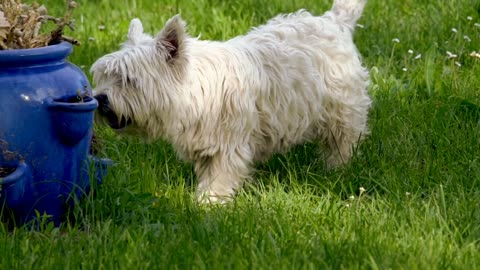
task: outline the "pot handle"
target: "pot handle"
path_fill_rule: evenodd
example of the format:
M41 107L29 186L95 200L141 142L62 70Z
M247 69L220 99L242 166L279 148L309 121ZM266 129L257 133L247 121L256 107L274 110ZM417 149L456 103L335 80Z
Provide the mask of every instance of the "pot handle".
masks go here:
M15 171L5 177L0 178L0 191L1 199L5 201L7 206L12 208L21 205L24 200L24 196L27 194L31 194L32 176L31 171L29 167L24 161L20 161L17 165Z
M5 177L1 178L0 176L0 184L1 186L5 186L10 185L17 182L22 179L27 175L28 175L30 171L28 166L24 161L20 161L16 167L15 171Z
M57 99L47 98L45 101L51 116L52 126L56 134L63 143L67 145L75 145L87 136L93 127L94 110L98 107L98 102L93 98L88 96L84 97L80 100L76 96L69 96Z

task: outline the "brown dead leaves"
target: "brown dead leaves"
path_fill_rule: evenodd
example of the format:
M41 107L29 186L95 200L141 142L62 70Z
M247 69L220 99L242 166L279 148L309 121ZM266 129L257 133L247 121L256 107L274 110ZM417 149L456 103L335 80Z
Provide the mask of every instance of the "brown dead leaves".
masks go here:
M10 24L6 19L4 15L3 11L0 10L0 42L6 39L10 28Z
M72 11L77 5L75 1L67 0L67 9L65 14L62 18L57 18L49 15L46 7L35 2L30 5L21 3L21 0L0 0L0 50L32 48L42 47L58 43L65 40L73 44L78 45L78 41L68 37L63 34L65 27L69 27L73 32L74 28L74 22L71 18ZM55 25L53 30L49 32L42 32L42 27L49 22Z

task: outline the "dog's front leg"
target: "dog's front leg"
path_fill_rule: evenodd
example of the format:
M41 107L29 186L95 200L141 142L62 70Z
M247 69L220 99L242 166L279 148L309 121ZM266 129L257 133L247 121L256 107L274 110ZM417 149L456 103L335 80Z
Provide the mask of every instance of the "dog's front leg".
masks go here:
M218 154L199 160L195 162L195 172L199 181L197 193L197 198L200 203L212 203L216 202L220 203L224 203L232 199L237 189L241 187L245 181L249 176L250 167L252 158L249 150L242 149L237 149L237 151L232 151L226 155Z

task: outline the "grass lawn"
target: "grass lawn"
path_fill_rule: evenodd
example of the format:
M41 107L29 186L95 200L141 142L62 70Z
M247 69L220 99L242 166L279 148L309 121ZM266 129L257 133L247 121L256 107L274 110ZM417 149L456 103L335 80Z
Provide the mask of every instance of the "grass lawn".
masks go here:
M169 145L163 141L148 145L137 139L118 137L108 128L96 127L98 134L104 141L102 155L118 162L94 196L89 196L73 211L72 220L57 228L47 225L37 232L22 227L12 231L0 224L0 269L278 269L480 269L480 59L470 56L471 51L480 51L480 2L476 0L369 0L355 35L357 45L371 74L370 92L374 102L370 115L371 135L359 148L351 163L342 169L327 172L320 150L314 145L298 146L286 155L275 156L265 164L259 164L253 181L230 205L207 207L196 204L193 196L196 182L191 165L178 161ZM77 31L67 33L83 43L69 59L87 72L97 58L116 49L125 39L130 18L141 17L146 32L157 33L170 16L180 12L189 25L189 32L204 39L227 39L243 33L279 13L305 8L319 15L331 7L331 1L295 0L79 0L79 7L74 14L77 20ZM52 14L63 14L64 2L56 0L38 1L46 4Z

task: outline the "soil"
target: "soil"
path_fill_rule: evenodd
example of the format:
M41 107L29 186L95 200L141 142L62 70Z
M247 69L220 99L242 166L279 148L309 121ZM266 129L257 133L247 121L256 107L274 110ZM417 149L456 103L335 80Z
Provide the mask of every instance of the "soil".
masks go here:
M14 172L17 169L15 168L6 168L0 167L0 178L6 177L7 176Z
M79 91L77 91L77 95L66 97L65 97L58 99L54 100L58 102L69 103L80 103L89 102L92 98L87 92L83 93L82 93Z
M61 102L72 103L83 103L84 101L83 97L78 95L76 96L69 97L63 100L61 100Z

